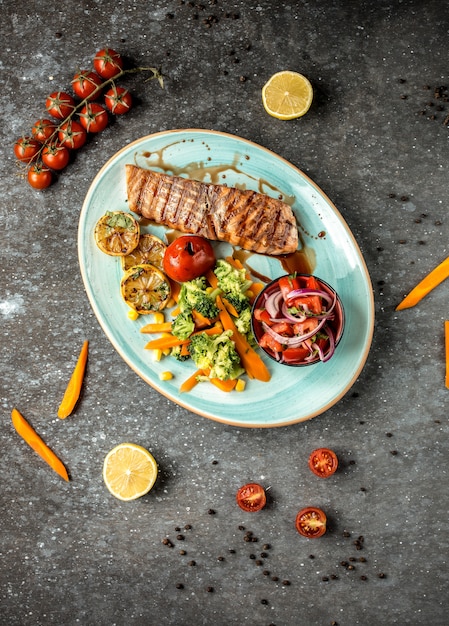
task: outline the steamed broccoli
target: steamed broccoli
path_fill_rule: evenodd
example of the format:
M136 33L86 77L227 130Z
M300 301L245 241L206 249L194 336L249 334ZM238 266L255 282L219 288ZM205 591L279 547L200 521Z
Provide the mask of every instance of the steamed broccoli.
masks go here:
M218 280L218 286L222 291L224 296L234 307L239 314L245 309L249 307L249 301L246 294L252 283L252 281L246 278L246 273L245 269L238 269L234 267L229 263L222 259L218 259L215 267L214 272Z
M195 326L192 316L189 312L182 312L177 315L172 324L172 334L178 338L182 340L187 339L191 335L194 330Z
M192 336L189 346L189 351L192 359L199 369L210 370L209 377L223 380L234 379L245 372L241 365L240 358L235 348L235 344L231 339L232 331L225 331L219 335L210 336L203 332Z
M239 317L234 320L235 325L238 331L243 335L247 337L252 336L251 321L251 308L247 307L240 313Z
M187 360L191 357L190 356L189 354L181 354L182 346L176 346L170 349L170 356L174 357L177 360L182 362Z
M207 293L207 285L205 277L202 276L183 283L180 292L178 304L182 313L190 313L194 309L206 318L213 319L218 315L219 311L215 303L215 293Z

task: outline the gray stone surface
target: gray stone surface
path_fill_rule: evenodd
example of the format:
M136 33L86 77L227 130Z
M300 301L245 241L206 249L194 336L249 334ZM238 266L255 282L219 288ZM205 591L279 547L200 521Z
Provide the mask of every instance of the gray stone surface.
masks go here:
M449 29L449 3L435 0L310 2L222 0L193 3L162 0L155 2L90 0L50 2L1 0L0 106L1 348L1 472L0 623L6 625L201 625L354 626L446 624L448 567L447 392L445 383L443 322L447 316L447 284L443 284L412 310L395 313L397 302L448 253L448 125L449 103L434 99L434 87L449 84L447 49ZM238 134L273 150L303 170L328 194L349 224L365 256L375 290L376 324L372 348L365 368L349 393L328 412L308 422L280 429L248 430L219 424L180 408L151 389L116 354L97 322L85 294L77 263L77 226L81 203L97 170L121 147L144 134L191 126ZM55 89L68 88L75 69L89 65L96 50L106 44L119 50L134 64L162 66L167 77L164 91L134 75L126 83L139 98L138 107L85 146L57 183L41 194L19 179L11 143L44 114L44 98ZM104 455L115 445L128 439L148 447L160 463L161 473L153 492L135 503L123 503L110 497L100 477ZM287 67L307 74L315 88L315 102L306 117L289 123L269 118L262 108L260 92L269 75ZM66 485L15 434L9 418L16 405L67 464L73 481ZM83 396L75 415L62 422L54 416L79 347L86 336L91 342L90 358ZM311 503L324 507L330 516L330 531L320 540L302 540L293 527L298 508ZM270 486L270 504L261 514L242 514L234 503L235 489L250 479ZM313 478L305 464L310 450L323 445L337 450L342 468L328 481ZM247 543L239 524L253 531L259 542ZM267 552L260 567L249 556ZM160 542L168 535L176 546L169 549ZM352 571L339 564L356 557ZM363 535L362 551L352 543Z

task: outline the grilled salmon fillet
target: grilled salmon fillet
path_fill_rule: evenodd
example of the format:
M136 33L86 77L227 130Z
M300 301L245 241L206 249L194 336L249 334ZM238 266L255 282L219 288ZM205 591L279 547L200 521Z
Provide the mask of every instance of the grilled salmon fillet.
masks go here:
M283 202L263 194L248 190L243 191L222 185L205 183L176 176L169 175L126 164L126 178L128 201L130 210L152 221L186 233L199 235L211 240L224 241L250 251L268 255L281 255L294 252L298 246L298 233L295 218L290 206Z

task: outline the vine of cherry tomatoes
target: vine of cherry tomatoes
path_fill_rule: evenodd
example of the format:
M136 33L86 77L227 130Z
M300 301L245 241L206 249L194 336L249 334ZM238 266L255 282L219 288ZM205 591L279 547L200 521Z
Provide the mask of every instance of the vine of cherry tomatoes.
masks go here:
M151 71L153 75L150 79L156 78L163 88L163 79L160 71L152 67L141 67L125 69L122 56L112 49L105 47L97 52L93 60L93 69L76 71L71 83L74 96L64 91L55 91L46 98L45 106L47 114L53 119L42 118L36 121L31 130L31 134L18 138L14 145L14 153L17 159L27 167L27 181L34 189L45 189L52 183L55 173L61 171L70 163L71 151L80 149L87 141L89 134L101 133L108 125L111 115L123 115L132 108L133 100L129 90L115 83L126 74L147 71Z

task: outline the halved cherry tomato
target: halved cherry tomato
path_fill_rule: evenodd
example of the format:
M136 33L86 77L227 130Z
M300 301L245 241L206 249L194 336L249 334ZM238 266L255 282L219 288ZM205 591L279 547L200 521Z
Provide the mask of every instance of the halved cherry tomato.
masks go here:
M326 527L327 519L325 514L321 509L314 507L306 507L298 512L295 523L297 531L303 536L309 538L317 538L322 536L326 531Z
M40 142L44 143L48 139L49 139L56 129L56 124L48 119L41 119L35 122L32 128L32 132L33 138Z
M103 131L108 124L109 119L106 111L100 104L93 102L94 103L89 103L82 108L80 112L80 122L87 132L97 133Z
M23 136L16 141L14 145L14 154L18 160L26 163L30 163L36 156L41 148L41 144L37 140L33 138Z
M121 86L114 86L105 94L105 103L107 107L113 114L120 115L127 113L131 109L132 105L132 97L129 91Z
M65 168L68 164L70 157L68 149L66 147L55 144L51 144L45 146L42 153L42 160L46 166L52 169L57 170L61 170Z
M236 500L239 507L246 512L255 512L261 510L266 505L266 494L264 488L260 485L256 483L248 483L239 489L236 495Z
M104 48L97 52L94 58L93 63L95 71L104 79L110 79L117 75L123 67L123 59L119 53L110 48Z
M31 165L28 171L27 176L28 183L35 189L42 189L47 188L51 184L52 180L52 174L50 170L46 167L39 163Z
M338 466L338 459L336 454L332 450L325 448L320 448L313 451L310 455L308 461L308 465L311 471L316 475L323 478L326 478L334 474Z
M96 90L102 83L102 79L99 75L92 71L85 70L77 72L71 82L73 90L77 96L83 100L86 99L97 99L101 94L101 89Z
M70 119L61 126L58 134L60 145L61 145L69 149L78 149L84 145L87 139L87 132L81 124Z
M203 275L215 266L215 256L214 251L209 241L197 235L186 235L178 238L171 243L167 248L164 255L163 264L164 272L172 279L178 282L186 282Z
M49 113L54 117L58 119L64 119L74 111L75 107L75 102L71 95L61 91L57 92L54 92L47 97L46 102L46 108Z

